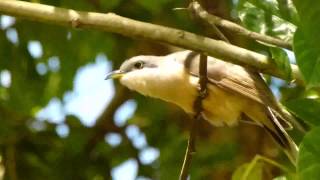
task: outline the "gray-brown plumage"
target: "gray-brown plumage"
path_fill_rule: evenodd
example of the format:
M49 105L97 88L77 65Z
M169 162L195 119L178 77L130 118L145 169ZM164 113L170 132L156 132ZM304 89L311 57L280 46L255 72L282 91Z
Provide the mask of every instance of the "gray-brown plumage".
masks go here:
M208 95L203 101L203 117L215 126L220 126L225 125L232 126L237 124L243 115L249 118L265 129L284 150L292 162L295 164L298 152L298 149L295 143L285 131L284 126L289 127L291 126L289 122L294 121L293 117L281 107L264 81L259 74L241 66L225 62L208 56ZM157 98L177 104L188 113L195 113L192 106L197 94L199 75L198 70L199 56L190 51L183 51L164 56L137 56L129 59L122 64L119 70L113 72L109 77L119 77L122 84L145 95Z
M258 103L259 108L261 108L263 116L258 119L258 123L268 132L281 147L283 147L292 162L295 162L298 154L298 149L295 143L285 131L284 127L290 129L292 128L291 122L295 123L295 119L291 116L289 112L279 106L280 105L259 73L257 73L249 69L233 64L218 60L208 60L208 75L209 82L233 94L239 94ZM190 52L188 56L190 59L186 61L182 59L180 63L184 63L185 67L190 66L189 71L191 75L199 76L199 55L194 56L195 52ZM253 116L249 110L243 112L250 117L252 120L257 121Z

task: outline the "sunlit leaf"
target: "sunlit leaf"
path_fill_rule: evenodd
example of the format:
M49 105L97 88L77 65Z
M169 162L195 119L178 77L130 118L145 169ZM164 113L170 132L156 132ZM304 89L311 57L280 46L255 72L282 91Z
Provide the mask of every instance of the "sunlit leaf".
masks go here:
M242 179L251 180L260 180L264 179L262 177L263 170L262 172L263 164L260 162L253 161L249 163L246 163L237 168L237 170L233 173L232 178L232 180L244 180ZM255 164L252 164L253 163Z
M304 33L302 29L299 28L296 32L294 38L294 51L297 59L297 63L301 71L303 76L306 81L308 86L311 87L316 86L320 86L320 49L318 45L318 41L313 43L312 41L315 39L320 39L318 35L311 37L309 34L307 35L308 32Z
M289 80L291 77L291 66L290 61L288 57L288 56L285 51L279 48L272 47L271 46L270 51L272 55L272 58L274 61L277 67L282 70L283 73L284 71L285 77Z
M320 38L318 30L320 27L320 19L318 18L320 11L320 1L306 0L303 1L299 0L293 0L294 3L297 9L300 19L299 24L299 28L295 35L294 40L294 50L297 58L297 62L304 77L306 81L308 86L320 86L320 48L319 44Z
M293 34L297 27L293 24L280 17L278 12L275 10L273 5L269 4L270 2L265 3L261 1L251 0L253 1L246 1L239 4L238 9L238 13L241 20L243 24L246 28L251 30L255 32L258 32L262 34L266 34L277 37L284 40L288 42L292 42Z
M298 173L299 179L302 179L315 180L319 179L320 173L320 146L319 141L320 143L320 128L318 127L309 132L304 138L300 146L300 151L298 161Z
M319 117L320 111L320 100L318 99L311 99L306 98L302 99L297 99L291 100L285 103L286 106L300 118L309 124L316 126L319 126L320 124L320 115Z

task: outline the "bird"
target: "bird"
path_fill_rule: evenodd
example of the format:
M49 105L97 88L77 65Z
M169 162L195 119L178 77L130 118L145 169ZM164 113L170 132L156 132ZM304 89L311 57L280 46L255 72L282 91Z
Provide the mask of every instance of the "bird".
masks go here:
M295 143L284 128L291 128L295 118L285 109L281 105L277 100L260 74L252 69L231 63L213 57L207 56L207 95L202 101L202 109L201 114L204 119L214 126L235 126L245 118L266 130L276 142L283 150L293 164L296 164L299 149ZM185 50L176 52L163 56L141 55L130 58L124 61L118 70L113 71L106 75L106 79L119 79L121 84L132 90L147 96L160 99L175 104L180 107L188 114L196 114L193 104L198 94L199 84L199 70L200 54L193 51Z

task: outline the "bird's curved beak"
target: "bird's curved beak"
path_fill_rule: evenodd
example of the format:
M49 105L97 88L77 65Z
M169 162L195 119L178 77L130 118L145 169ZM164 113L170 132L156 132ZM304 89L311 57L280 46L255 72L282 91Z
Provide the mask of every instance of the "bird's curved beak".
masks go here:
M105 79L105 80L112 79L118 79L122 77L125 73L124 72L119 70L114 70L116 71L113 71L107 74L106 78Z

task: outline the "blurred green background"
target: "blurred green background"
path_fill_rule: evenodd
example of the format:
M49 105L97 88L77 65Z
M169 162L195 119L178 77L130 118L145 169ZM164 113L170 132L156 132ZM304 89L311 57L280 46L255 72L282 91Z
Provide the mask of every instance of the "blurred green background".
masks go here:
M0 178L5 179L88 179L97 180L106 179L125 180L136 179L142 180L153 179L177 179L185 151L191 119L176 106L154 99L144 97L128 90L115 82L104 80L106 73L118 67L126 59L135 55L145 54L164 55L180 49L165 44L129 38L114 34L90 30L77 30L29 21L4 15L0 15ZM313 127L319 125L320 104L318 99L320 79L317 75L320 69L316 63L313 67L313 62L299 61L299 58L317 59L319 52L312 44L318 41L306 41L312 39L320 39L311 28L309 21L300 21L297 12L287 0L249 1L225 0L201 0L201 4L208 11L220 17L234 21L253 31L281 38L291 42L298 25L300 32L299 37L294 37L297 42L294 47L298 63L302 67L303 74L310 88L306 89L266 75L268 82L275 95L297 115ZM259 127L242 123L237 127L214 128L206 122L201 122L197 144L197 152L192 162L191 179L231 179L234 171L238 169L237 174L242 172L257 153L276 161L292 169L292 165L265 132ZM173 11L177 7L187 7L189 2L184 0L64 0L34 0L34 2L79 10L105 13L110 11L129 18L182 29L211 37L216 38L208 25L200 21L185 10ZM283 65L289 62L296 63L296 58L292 51L280 49L281 58L273 54L269 47L223 29L221 30L233 44L274 57L279 60L280 68L290 73ZM293 179L297 176L293 173L284 172L278 167L259 161L253 168L247 179L271 179L285 174ZM311 1L297 2L298 12L307 11ZM318 6L314 5L315 9L307 12L311 16L320 11ZM291 132L299 144L302 134ZM313 143L313 135L320 139L318 133L313 132L307 140ZM311 47L307 57L300 55L306 52L302 47ZM306 175L313 176L316 170ZM233 175L233 179L240 179L237 175ZM315 149L320 150L319 145L315 145Z

